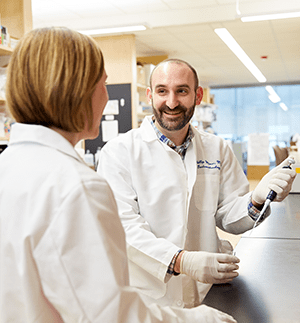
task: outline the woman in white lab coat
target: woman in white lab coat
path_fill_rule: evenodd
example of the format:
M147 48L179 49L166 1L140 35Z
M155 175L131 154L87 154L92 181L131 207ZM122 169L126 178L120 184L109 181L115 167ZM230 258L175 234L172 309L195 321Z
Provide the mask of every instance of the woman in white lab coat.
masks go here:
M11 113L17 122L12 127L9 147L0 155L0 322L37 322L41 323L78 322L202 322L235 322L232 318L211 308L203 306L192 310L185 310L155 306L146 307L140 296L128 285L128 272L124 232L118 217L117 208L113 195L106 181L86 165L75 151L74 146L82 139L97 138L102 112L108 100L105 82L106 76L102 54L96 43L91 38L65 28L45 28L32 31L22 38L14 51L9 64L7 84L7 102Z

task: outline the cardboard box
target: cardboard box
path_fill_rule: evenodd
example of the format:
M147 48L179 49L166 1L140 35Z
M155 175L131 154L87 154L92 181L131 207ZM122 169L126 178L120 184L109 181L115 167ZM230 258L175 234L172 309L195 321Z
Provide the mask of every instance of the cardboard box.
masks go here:
M293 193L300 193L300 163L297 163L293 165L293 167L296 171L297 175L293 183L291 191Z
M267 174L269 171L269 165L248 165L247 168L247 176L248 180L261 180L263 176Z

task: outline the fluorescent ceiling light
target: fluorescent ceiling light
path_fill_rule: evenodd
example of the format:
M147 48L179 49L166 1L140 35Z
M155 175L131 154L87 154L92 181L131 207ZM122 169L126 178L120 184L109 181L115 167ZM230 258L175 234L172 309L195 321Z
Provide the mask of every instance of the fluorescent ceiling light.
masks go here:
M280 98L277 94L273 95L269 95L268 98L272 101L270 102L276 103L280 102L281 99Z
M226 28L218 28L214 30L215 32L224 42L233 52L253 75L258 81L262 83L267 81L265 77L240 46L231 35Z
M268 98L274 103L276 103L280 102L281 99L280 98L272 87L273 86L267 86L265 87L266 89L269 93L270 94Z
M300 12L291 12L287 13L284 13L268 14L252 16L247 16L241 17L241 21L244 22L249 22L258 21L269 20L282 19L291 18L295 18L300 17Z
M282 102L279 104L281 108L285 111L289 110L288 109L286 105Z
M143 25L138 25L134 26L128 26L118 27L106 28L100 29L86 30L78 31L81 33L87 35L100 35L104 34L121 33L125 32L142 31L148 29Z

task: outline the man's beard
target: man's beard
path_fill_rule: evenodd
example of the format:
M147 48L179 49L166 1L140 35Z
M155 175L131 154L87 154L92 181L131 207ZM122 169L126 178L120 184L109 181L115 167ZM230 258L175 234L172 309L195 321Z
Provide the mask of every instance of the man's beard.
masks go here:
M191 107L189 109L182 105L178 105L177 107L173 109L169 109L166 105L161 106L158 110L152 104L154 116L155 116L155 119L162 128L166 130L171 131L181 130L191 119L194 113L195 108L195 104ZM173 118L172 121L164 119L164 112L168 112L173 114L180 113L180 115L176 117Z

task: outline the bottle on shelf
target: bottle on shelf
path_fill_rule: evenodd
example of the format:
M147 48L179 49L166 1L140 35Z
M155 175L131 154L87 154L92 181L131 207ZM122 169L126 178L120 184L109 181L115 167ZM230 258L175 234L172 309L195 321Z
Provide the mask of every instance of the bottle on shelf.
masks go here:
M89 151L91 150L87 150L84 156L84 160L89 167L93 168L95 166L94 161L94 155Z

